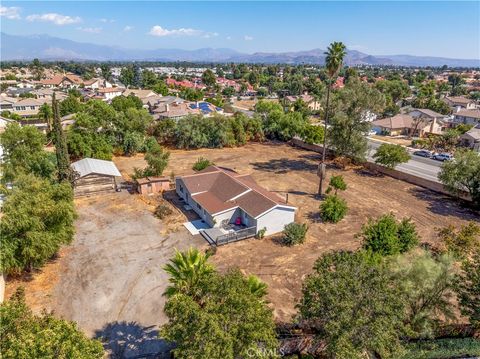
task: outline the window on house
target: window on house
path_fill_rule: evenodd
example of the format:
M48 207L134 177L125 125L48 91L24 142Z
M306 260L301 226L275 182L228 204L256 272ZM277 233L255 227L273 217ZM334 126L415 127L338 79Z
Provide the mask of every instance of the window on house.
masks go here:
M35 110L35 106L30 106L31 111L32 110Z
M200 210L202 210L202 208L197 202L197 208Z
M151 185L153 184L149 183L148 182L147 187L151 188L153 186Z

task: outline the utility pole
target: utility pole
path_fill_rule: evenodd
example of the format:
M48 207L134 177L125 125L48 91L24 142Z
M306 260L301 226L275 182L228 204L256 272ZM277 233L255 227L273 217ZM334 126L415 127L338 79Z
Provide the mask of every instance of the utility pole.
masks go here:
M330 88L331 83L328 83L327 90L327 96L325 112L324 119L324 136L323 145L322 160L319 166L317 175L320 177L319 184L318 194L321 196L323 187L323 182L326 176L326 167L325 163L326 155L326 146L327 132L328 112L329 108Z

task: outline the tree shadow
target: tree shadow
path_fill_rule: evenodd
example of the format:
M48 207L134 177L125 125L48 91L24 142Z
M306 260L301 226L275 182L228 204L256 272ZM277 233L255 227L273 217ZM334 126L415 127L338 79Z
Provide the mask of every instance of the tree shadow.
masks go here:
M416 187L409 190L410 193L421 200L428 202L428 209L433 213L444 216L455 216L465 220L480 222L480 214L472 208L469 208L470 204L466 201L459 199L455 199L451 197L425 188Z
M109 354L110 358L118 359L129 358L131 359L136 358L171 358L170 353L174 346L163 339L160 338L158 330L153 326L145 327L140 325L135 322L118 321L109 323L99 330L95 331L95 338L101 340L105 349Z
M267 172L271 172L279 174L287 173L291 171L300 171L309 172L316 171L318 167L318 164L311 163L307 161L303 160L283 158L278 159L273 159L269 161L265 162L255 162L251 164L255 170Z
M313 222L314 223L323 223L323 221L320 215L320 211L318 209L317 211L313 211L309 212L306 214L306 218Z
M385 177L385 175L379 172L372 171L368 169L364 168L356 168L358 169L354 169L355 174L356 174L363 177L380 178Z

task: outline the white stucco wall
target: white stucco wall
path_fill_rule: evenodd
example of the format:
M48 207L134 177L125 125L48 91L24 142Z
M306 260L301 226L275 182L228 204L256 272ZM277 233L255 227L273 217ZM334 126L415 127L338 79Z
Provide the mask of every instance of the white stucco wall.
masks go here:
M290 223L294 222L295 210L293 209L281 207L277 207L266 213L257 219L257 232L263 228L267 229L265 235L270 235L284 231L284 226Z

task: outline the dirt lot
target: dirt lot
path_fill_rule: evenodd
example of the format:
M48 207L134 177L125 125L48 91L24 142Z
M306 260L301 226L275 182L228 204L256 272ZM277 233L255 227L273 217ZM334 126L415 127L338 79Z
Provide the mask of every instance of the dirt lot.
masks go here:
M236 106L245 109L250 110L254 110L255 105L257 102L257 100L255 99L253 100L234 100L233 102L233 106ZM264 101L278 102L278 100L276 99L264 99Z
M162 268L174 252L174 248L184 250L190 246L202 248L207 246L200 237L193 237L180 225L175 226L175 234L167 233L167 225L152 215L153 207L138 196L123 192L75 200L79 217L76 222L76 232L75 241L61 252L60 258L47 265L28 282L24 283L29 304L37 311L43 308L54 311L61 316L71 320L75 320L88 335L115 337L114 343L124 340L148 339L149 345L159 344L154 331L148 331L145 327L161 324L166 320L162 310L165 300L162 295L168 283L168 277ZM171 218L169 225L173 226L175 217L178 225L184 218L176 212ZM15 281L8 284L9 293L21 282ZM157 201L148 199L152 204ZM125 337L119 341L119 335Z
M350 209L346 218L336 225L321 223L318 216L319 201L315 196L318 185L316 174L317 165L320 158L318 154L294 148L284 144L250 144L242 148L226 149L207 149L192 151L171 151L170 165L165 174L174 171L176 175L191 173L191 167L198 157L203 156L213 161L218 165L231 168L242 173L250 173L262 186L283 196L288 192L290 202L298 207L297 220L308 223L310 227L306 244L292 248L282 246L272 239L258 240L248 240L220 247L213 259L218 268L224 270L232 266L237 266L247 273L256 274L269 285L269 299L272 303L278 320L287 320L295 313L294 306L300 295L302 279L310 272L315 260L321 253L336 249L353 249L359 247L359 241L353 237L369 217L375 217L391 211L399 217L412 217L417 226L423 241L436 242L435 228L450 224L461 225L470 220L479 220L478 214L463 209L453 200L425 189L388 177L380 177L352 170L329 169L329 174L343 174L348 185L348 189L340 195L347 200ZM134 166L143 167L141 155L134 158L119 158L115 160L121 172L131 173Z

